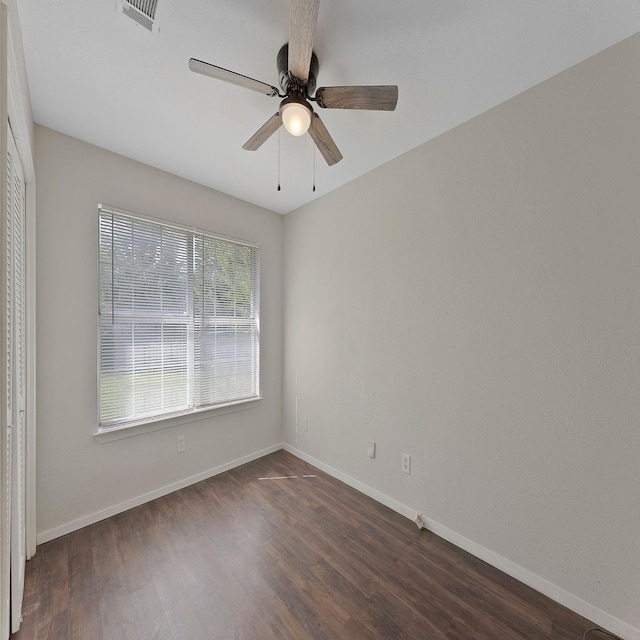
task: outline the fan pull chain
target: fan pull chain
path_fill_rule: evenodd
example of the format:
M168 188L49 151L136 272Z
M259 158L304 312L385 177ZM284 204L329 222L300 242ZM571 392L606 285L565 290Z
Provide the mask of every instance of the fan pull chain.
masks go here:
M313 144L313 186L312 191L315 192L316 190L316 157L315 144Z
M281 159L280 148L281 134L281 130L279 127L278 132L278 176L277 191L281 191L280 177L281 169Z

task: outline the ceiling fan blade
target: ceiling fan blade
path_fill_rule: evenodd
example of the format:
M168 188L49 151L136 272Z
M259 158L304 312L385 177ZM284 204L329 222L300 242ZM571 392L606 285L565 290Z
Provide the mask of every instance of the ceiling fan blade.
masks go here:
M391 111L395 110L398 98L398 87L394 85L379 85L375 86L344 86L322 87L317 90L315 97L317 103L320 107L338 109L357 109Z
M191 71L210 77L227 82L271 96L275 96L279 95L278 90L272 86L262 82L237 73L193 58L189 59L189 67Z
M242 148L246 150L253 151L257 150L264 142L280 128L282 121L279 112L271 117L243 146Z
M288 69L290 75L305 84L308 79L317 20L319 7L319 0L291 0L289 40L288 47Z
M312 123L309 129L309 133L321 153L329 166L333 165L340 161L343 157L337 146L330 135L324 124L318 115L314 112Z

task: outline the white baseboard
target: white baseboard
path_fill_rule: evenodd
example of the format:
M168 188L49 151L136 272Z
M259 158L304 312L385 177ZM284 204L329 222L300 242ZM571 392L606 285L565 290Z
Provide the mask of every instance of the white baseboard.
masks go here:
M428 530L484 561L573 611L626 640L640 640L640 630L613 616L573 594L487 548L463 536L424 515ZM282 448L290 453L388 507L413 521L420 510L411 508L292 446L285 442Z
M36 544L42 544L112 516L206 479L237 467L279 450L284 446L280 443L255 452L181 480L107 508L92 513L59 526L37 533L36 538Z

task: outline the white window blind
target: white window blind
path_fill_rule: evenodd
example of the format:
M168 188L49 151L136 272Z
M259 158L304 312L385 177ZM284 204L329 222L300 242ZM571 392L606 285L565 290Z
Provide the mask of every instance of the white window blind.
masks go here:
M258 247L254 244L217 236L202 230L184 227L100 206L99 211L99 419L101 429L116 428L257 398L259 394L259 275Z

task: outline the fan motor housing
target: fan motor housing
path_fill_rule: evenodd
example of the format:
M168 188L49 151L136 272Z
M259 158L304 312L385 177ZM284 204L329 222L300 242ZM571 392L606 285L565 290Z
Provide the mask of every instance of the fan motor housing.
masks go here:
M316 54L312 52L309 75L306 85L300 84L298 79L291 77L288 70L288 43L281 47L277 56L277 64L279 84L283 92L288 95L290 89L297 90L302 89L308 98L315 92L319 64Z

